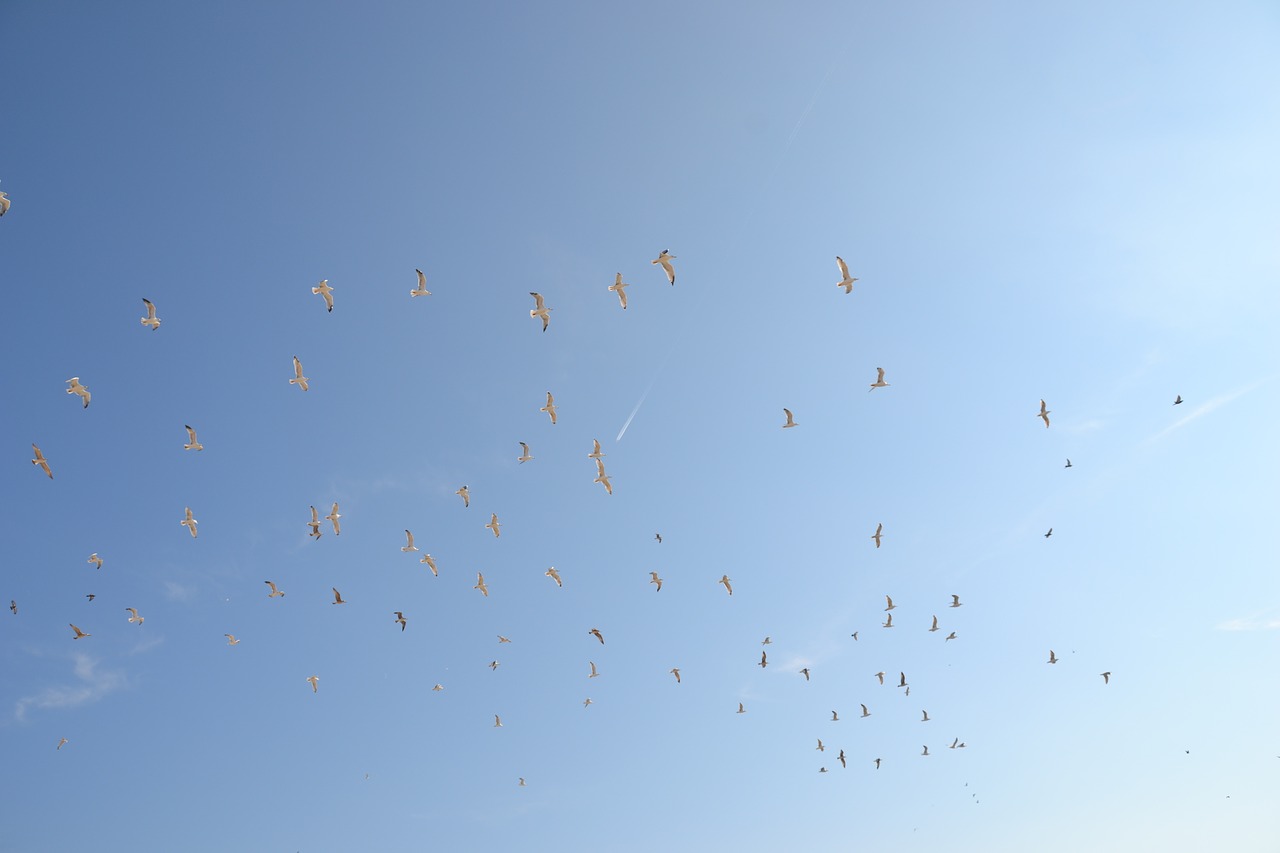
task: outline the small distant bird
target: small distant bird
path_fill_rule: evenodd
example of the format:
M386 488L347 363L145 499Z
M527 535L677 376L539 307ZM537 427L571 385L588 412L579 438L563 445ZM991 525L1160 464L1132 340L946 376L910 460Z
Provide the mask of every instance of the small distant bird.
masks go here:
M1182 403L1183 401L1180 395L1177 395L1173 405L1177 405Z
M1053 532L1053 528L1052 527L1044 534L1044 538L1050 538Z
M94 564L96 569L100 569L104 563L103 559L95 552L87 559L87 563Z
M898 685L899 689L900 688L909 686L905 677L905 673L900 671L900 681Z
M464 501L464 507L469 507L469 486L464 485L454 493L461 496Z
M270 587L269 597L284 597L285 593L279 590L274 582L268 580L263 582Z
M96 594L86 594L86 598L91 602L96 598Z
M500 644L505 643L511 643L510 639L502 635L497 635Z
M33 443L32 446L35 454L35 458L31 460L32 464L37 465L42 468L51 480L53 477L50 467L47 461L39 447Z
M910 693L910 687L908 686L905 691L904 694L904 698L909 697Z
M76 640L87 637L92 635L81 631L78 627L73 624L68 623L75 633L74 639Z
M1069 468L1073 467L1071 461L1068 457L1066 460L1065 468Z
M524 777L519 777L518 784L519 787L525 787L526 785Z
M410 291L411 298L424 295L431 295L431 292L427 290L425 284L426 278L424 273L419 269L415 269L417 276L418 283L416 288Z
M314 675L309 677L305 680L310 683L313 689L313 693L318 692L318 685L319 677Z
M760 663L758 665L762 668L767 668L767 651L762 651L762 655Z
M78 377L73 377L65 381L71 386L65 391L69 394L77 394L83 399L83 408L87 408L91 399L91 395L87 387L81 384Z
M589 678L594 678L599 676L595 662L589 661L590 671Z
M766 636L762 642L762 645L768 645L772 643L771 638L770 636Z
M662 543L662 537L660 533L655 533L655 538L659 545Z
M1040 411L1037 416L1043 418L1046 428L1048 428L1050 424L1050 420L1048 416L1051 410L1047 410L1045 401L1041 398L1040 403Z
M608 290L616 293L620 301L621 307L625 310L627 307L627 298L624 289L630 285L622 281L622 274L617 272L614 284L609 286Z
M845 754L843 749L841 749L837 757L840 762L841 762L842 768L847 768L847 764Z
M590 634L597 638L601 644L604 644L604 639L600 631L596 628L589 629L589 634Z
M927 711L922 711L923 716L922 721L929 721L930 719L927 713Z
M816 751L825 751L825 747L821 739L817 739L817 744Z
M1052 648L1050 651L1050 655L1049 659L1046 663L1053 664L1057 664L1058 660Z
M434 576L438 577L438 571L434 556L425 553L419 562L428 565Z
M738 705L738 709L736 713L741 714L745 713L744 705L741 701Z
M420 550L414 544L414 538L412 532L405 528L405 532L407 540L407 544L399 549L403 552L411 552Z
M328 283L328 280L322 280L319 284L311 289L313 294L317 294L322 295L327 306L328 313L333 311L333 298L332 294L334 290Z
M186 431L187 431L189 439L188 443L184 445L184 450L189 450L202 451L204 448L202 444L198 442L196 431L189 425L184 425Z
M783 410L786 417L786 422L782 428L791 428L796 426L791 410L784 407Z
M883 526L882 523L878 523L876 530L872 537L876 544L877 549L881 547L882 531Z
M306 524L311 527L311 531L308 535L317 540L323 535L320 529L320 522L317 509L314 505L310 505L311 517L311 521Z
M881 760L883 760L881 758L878 758L874 759L875 766L877 770L880 769Z
M866 705L861 703L860 704L861 710L862 712L860 716L863 718L868 717L871 715Z
M309 391L309 379L303 375L303 368L301 363L296 354L293 358L293 362L295 373L295 378L289 380L289 384L296 384L304 391Z
M887 628L893 628L892 619L892 613L887 613L886 623L883 623L882 627Z
M836 711L834 709L832 712L832 716L831 721L839 721L838 715Z
M233 635L228 633L223 635L228 639L228 645L233 646L241 642Z
M597 477L592 481L601 484L605 487L607 494L612 495L612 486L609 478L605 471L602 461L596 460L598 471Z
M656 592L660 592L663 582L656 571L650 571L651 579L649 583L656 585Z
M488 589L482 573L478 572L477 574L478 578L477 584L473 586L473 589L477 589L481 591L484 596L488 598Z
M932 625L928 632L935 632L939 630L938 625L938 620L936 614L932 618Z
M604 455L601 450L601 446L598 439L593 439L593 449L592 453L588 454L587 458L599 461Z
M592 698L588 697L584 700L583 704L584 708L589 706L593 703Z
M885 596L887 605L885 609L886 612L890 611L896 608L896 605L894 605L890 596L886 594Z
M496 538L500 536L500 529L501 525L496 514L497 513L491 513L491 521L485 525L486 528L491 530Z
M490 662L489 667L492 671L496 671L496 669L500 666L500 662L495 660Z
M819 770L818 772L823 773L827 773L828 771L826 767L822 766Z
M495 720L494 727L502 727L502 723L499 715L495 714L494 717Z
M730 580L727 575L722 575L722 578L718 582L724 585L730 596L734 593L731 585Z
M858 641L858 631L857 633L856 631L851 634L852 638L856 641Z
M804 676L807 683L810 679L810 671L807 667L802 669L798 672Z
M161 320L157 318L155 305L149 300L143 297L143 301L146 306L147 315L139 320L142 325L150 327L153 331L158 329L161 324Z
M1109 684L1110 671L1099 673L1104 679L1104 684Z
M62 746L69 742L67 738L63 737L60 740L55 750L61 750Z
M530 311L530 317L541 318L543 331L544 333L547 329L549 324L549 311L552 309L546 308L544 298L540 293L533 292L529 294L535 298L536 308Z
M948 641L957 638L956 632L952 631L943 641Z
M877 367L877 380L870 385L869 392L879 387L888 387L889 383L884 382L884 376L885 372L883 368Z
M677 257L673 255L670 255L665 248L657 258L650 262L653 264L660 264L666 275L671 285L674 285L675 279L675 271L670 261Z
M192 538L197 538L198 533L197 529L198 521L193 516L192 512L189 507L185 507L185 518L179 522L181 525L187 527Z
M875 674L875 677L877 677L880 685L884 685L884 678L885 672L881 671Z
M17 615L18 609L17 610L16 600L11 600L9 607L12 614Z
M338 605L346 603L344 599L341 596L340 592L335 588L331 588L335 599L332 604Z
M395 618L394 622L400 624L402 631L403 632L407 626L407 621L401 611L394 611Z
M11 203L6 193L0 191L0 216L2 216L9 211Z
M924 745L922 755L924 756L928 756L929 754L927 745Z
M846 289L846 295L851 294L854 282L859 279L850 276L847 265L840 256L836 256L837 264L843 279L837 285Z
M674 675L677 683L681 683L681 679L680 672L679 668L671 668L670 673Z
M953 600L949 606L953 608L962 606L958 595L953 594L951 596Z
M140 616L136 608L129 607L125 608L131 615L127 621L130 623L136 623L140 625L145 621L144 617Z
M543 575L550 577L556 582L557 586L562 588L563 584L560 575L555 567L550 567Z
M443 691L444 687L438 683L433 686L432 691L437 692Z
M332 523L335 536L340 534L340 524L339 520L342 516L339 512L339 504L334 501L330 514L326 515L324 518Z
M957 748L958 742L958 736L948 748L953 749Z
M522 455L518 459L519 464L532 460L533 458L530 454L530 452L528 444L524 442L518 442L522 448Z
M552 394L549 390L547 393L547 401L545 406L540 408L539 411L545 412L548 414L553 425L557 423L556 407L554 403L554 399Z

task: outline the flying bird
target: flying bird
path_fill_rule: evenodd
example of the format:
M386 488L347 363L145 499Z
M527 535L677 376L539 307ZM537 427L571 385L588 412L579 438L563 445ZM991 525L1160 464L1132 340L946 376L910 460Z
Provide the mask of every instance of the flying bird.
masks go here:
M881 671L875 674L875 677L877 677L880 685L883 685L885 672Z
M722 577L718 582L724 585L730 596L733 594L732 585L731 587L730 580L727 575L722 575Z
M938 620L936 615L933 615L932 620L932 625L928 632L935 632L939 630L938 625Z
M410 291L411 297L426 295L431 295L430 291L426 290L425 284L426 278L424 274L420 269L416 269L415 271L417 275L418 283L416 288Z
M86 598L88 599L90 603L96 598L96 594L86 594Z
M883 623L882 627L887 628L893 628L892 619L892 613L887 613L886 623Z
M308 535L318 540L321 536L320 523L318 512L315 506L311 504L310 508L311 514L311 521L306 524L311 527L311 531Z
M541 294L534 292L529 292L535 299L536 305L536 309L530 310L530 317L541 318L542 322L543 332L547 330L549 323L549 311L552 310L546 307L544 299Z
M842 769L847 768L847 763L845 754L843 749L841 749L837 757L837 758L841 763Z
M604 639L600 631L596 628L591 628L588 633L596 637L603 646L604 642Z
M822 742L823 741L818 737L816 751L825 751L825 747Z
M495 660L490 662L489 667L492 671L496 671L496 669L500 666L500 662Z
M649 583L656 585L656 592L660 592L663 582L656 571L650 571L651 579Z
M905 677L905 673L900 671L900 681L898 687L903 688L909 686Z
M557 423L556 407L552 393L548 390L547 395L547 401L545 406L540 408L539 411L545 412L548 414L553 425Z
M11 203L6 193L0 191L0 216L2 216L9 211Z
M403 632L407 626L407 621L401 611L394 611L395 618L394 622L400 624L402 631Z
M1183 401L1180 395L1177 395L1173 405L1177 405L1182 403Z
M1048 416L1051 410L1047 410L1045 401L1041 398L1040 403L1040 411L1037 416L1043 418L1046 428L1049 428L1050 424L1050 420Z
M335 588L331 588L335 599L332 603L336 605L341 604L345 604L346 602L341 596L340 592Z
M630 285L622 281L622 275L620 272L616 274L615 284L609 286L608 290L616 293L620 301L621 307L625 310L627 307L627 298L624 289Z
M406 529L405 532L407 539L407 544L399 549L403 552L411 552L420 550L414 544L414 538L412 532Z
M469 506L469 487L466 484L454 493L461 496L464 501L464 508Z
M587 458L598 461L606 454L602 454L600 442L596 439L593 439L593 449L592 453L588 454Z
M223 635L228 639L228 645L233 646L241 642L233 635L228 633Z
M953 740L953 743L947 748L953 749L957 748L958 744L959 744L958 737Z
M810 681L810 671L808 667L800 669L799 673L804 675L806 682Z
M890 596L886 594L885 596L886 600L886 605L885 612L891 611L897 607L894 605Z
M850 276L848 268L846 264L840 256L836 256L837 264L842 277L841 281L837 283L837 286L845 287L847 295L852 292L853 284L859 279Z
M35 458L31 460L32 464L37 465L42 468L51 480L53 477L50 466L39 447L33 443L32 446L35 454Z
M1071 461L1068 457L1066 460L1065 468L1069 468L1073 467Z
M767 651L762 651L762 655L760 663L758 665L762 668L767 668Z
M295 373L295 378L289 380L289 384L296 384L304 391L309 391L309 379L303 375L303 368L301 363L296 354L293 358L293 362Z
M820 768L818 772L821 773L827 773L828 771L826 767L822 766Z
M495 720L494 727L502 727L503 725L500 719L500 715L495 714L494 717Z
M650 262L653 264L660 264L666 275L671 285L674 285L675 279L675 271L670 261L677 257L673 255L670 255L665 248L657 258Z
M437 692L443 691L444 687L438 683L433 686L432 691Z
M1099 673L1104 679L1104 684L1109 684L1110 671Z
M788 409L784 407L783 410L786 417L786 422L782 428L791 428L797 425L794 421L792 412Z
M14 615L17 615L18 610L16 600L11 599L10 603L9 608Z
M679 668L671 668L670 673L674 675L677 683L681 683L681 679L680 672Z
M852 638L856 641L858 641L858 633L860 633L856 631L851 634Z
M596 665L594 662L589 661L590 671L589 678L594 678L599 676Z
M878 758L874 759L875 766L877 770L880 769L881 760L883 760L881 758Z
M543 573L544 575L553 579L556 583L558 587L562 587L562 580L559 573L555 567L551 567Z
M929 721L930 719L927 713L927 711L922 711L923 716L922 721Z
M327 306L328 313L333 311L333 298L332 294L334 290L328 283L328 280L322 280L318 286L311 288L313 294L317 294L322 295Z
M530 455L529 446L524 442L519 442L519 443L523 450L522 455L517 459L520 464L531 460L534 458Z
M596 462L598 469L598 473L593 482L602 484L605 487L607 494L612 495L612 486L609 478L605 471L602 461L597 459Z
M1057 664L1058 660L1053 650L1051 648L1049 659L1046 663L1053 664Z
M871 715L866 705L861 703L860 702L861 712L861 718L869 717Z
M770 636L766 636L764 640L762 641L762 645L767 645L772 644L771 638Z
M526 785L524 777L519 777L518 784L519 787L525 787Z
M68 623L75 633L75 635L73 639L77 640L85 637L92 636L92 635L81 631L78 627L73 624Z
M142 325L150 327L153 331L158 329L161 324L161 320L156 317L156 309L154 305L149 299L143 298L143 301L146 306L147 315L139 320Z
M198 442L196 432L190 425L184 425L189 437L188 443L184 445L184 450L192 450L201 451L204 449L203 445Z
M274 582L268 580L263 582L270 587L269 597L284 597L285 593L279 590Z
M105 561L96 553L91 554L87 560L87 563L94 564L96 569L101 569Z
M434 576L438 577L438 569L435 560L431 554L424 554L419 563L427 564Z
M128 607L124 608L132 615L126 620L130 623L136 623L140 625L145 621L144 617L140 616L136 608Z
M870 385L869 392L879 387L888 387L889 383L884 382L884 369L877 367L877 380Z
M488 589L482 573L478 572L477 574L478 578L477 584L473 586L473 589L477 589L481 591L484 596L488 598Z
M486 528L491 530L496 538L500 536L500 529L501 525L496 514L497 513L491 513L491 521L485 525Z
M831 721L839 721L838 715L836 711L835 710L831 711L832 715Z
M740 702L738 704L738 709L736 713L741 714L745 713L744 703Z
M193 516L192 512L189 507L185 507L185 518L179 522L181 525L187 527L192 538L197 538L198 533L197 529L198 521Z
M62 746L69 742L67 738L63 737L60 740L55 750L61 750ZM0 196L2 196L2 193L0 193Z
M953 608L962 606L958 595L952 594L951 596L953 600L949 606Z
M507 643L509 644L511 641L506 637L502 635L497 635L500 644Z
M310 683L313 689L313 693L318 692L318 685L319 677L314 675L309 677L305 680Z
M593 704L593 700L588 696L583 703L584 708L588 707Z
M340 535L340 524L339 520L342 516L339 512L339 504L334 501L330 514L326 515L324 518L332 523L335 535Z
M882 532L883 527L882 523L878 523L876 530L872 537L875 542L877 550L881 546Z
M1050 538L1053 532L1053 528L1052 527L1044 534L1044 538Z
M659 545L662 543L662 537L660 533L655 533L655 538Z
M73 377L65 381L71 386L66 391L66 393L79 395L83 401L83 408L87 408L91 399L91 395L87 387L81 384L78 377Z
M944 641L948 641L957 638L956 632L952 631L948 636L944 638Z
M928 756L929 754L927 745L924 745L922 755L924 756Z

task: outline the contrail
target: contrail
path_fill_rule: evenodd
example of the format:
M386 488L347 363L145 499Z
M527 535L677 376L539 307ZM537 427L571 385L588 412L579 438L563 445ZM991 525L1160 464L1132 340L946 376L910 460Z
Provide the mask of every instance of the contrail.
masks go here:
M656 375L644 393L623 425L615 439L615 442L620 441L645 400L652 389L657 377Z

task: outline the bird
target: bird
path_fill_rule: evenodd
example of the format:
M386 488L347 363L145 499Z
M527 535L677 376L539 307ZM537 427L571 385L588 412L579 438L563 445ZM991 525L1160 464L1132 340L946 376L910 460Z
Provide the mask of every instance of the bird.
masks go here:
M841 749L837 757L837 759L841 762L842 768L847 768L847 763L845 754L843 749Z
M332 603L336 605L347 603L341 596L340 592L335 588L331 588L335 599Z
M394 622L400 624L402 631L403 632L407 626L407 621L401 611L394 611L395 618Z
M594 703L591 698L587 697L583 703L584 709Z
M825 751L825 747L823 744L821 738L817 739L817 744L816 751Z
M16 600L11 599L9 607L10 611L11 609L12 614L17 615L18 610Z
M674 675L677 683L681 683L681 679L680 672L679 668L671 668L670 673Z
M939 630L938 625L938 620L936 615L933 615L932 620L932 625L928 632L935 632Z
M590 634L597 638L602 645L605 643L604 639L600 631L596 628L589 629L589 634Z
M962 606L958 595L952 594L951 597L953 600L949 607L956 608Z
M745 713L745 708L743 703L739 701L738 705L738 709L736 713L741 714Z
M762 642L761 644L763 645L767 645L772 644L771 638L770 636L766 636Z
M1057 664L1058 660L1053 650L1051 648L1049 659L1046 663L1053 664Z
M621 307L625 310L627 307L627 298L624 289L630 285L622 281L622 275L620 272L616 274L615 283L609 286L608 290L616 293L620 301Z
M88 557L87 562L95 565L96 569L100 569L104 563L104 560L95 552Z
M948 641L957 638L956 632L952 631L948 636L944 638L944 641Z
M651 579L649 583L656 585L656 592L660 592L663 582L656 571L650 571Z
M549 390L547 393L547 401L545 406L540 408L539 411L545 412L548 414L553 425L557 423L556 407L554 403L554 399L552 394Z
M884 382L884 369L877 367L877 380L870 385L869 392L879 387L888 387L889 383Z
M414 538L412 532L405 528L405 532L407 539L407 544L399 549L403 552L411 552L420 550L414 544Z
M42 468L49 478L52 479L53 475L47 460L38 446L33 443L32 445L35 456L31 461L33 465L37 465Z
M549 323L549 311L552 309L546 308L544 298L540 293L533 292L529 294L535 298L536 308L530 311L530 316L541 318L542 322L543 332L547 330Z
M900 681L898 687L903 688L909 686L905 677L905 673L900 671Z
M411 298L424 295L431 295L430 291L426 290L425 284L426 278L424 273L419 269L414 269L417 275L418 281L417 287L413 290L410 291Z
M847 265L840 256L836 256L837 264L843 279L836 285L846 288L846 294L851 294L853 287L853 283L859 279L850 276Z
M189 437L188 443L184 445L184 450L189 450L202 451L205 447L200 443L198 441L196 431L189 425L184 425Z
M500 719L500 715L494 714L495 723L494 721L494 727L502 727L503 725Z
M596 439L593 439L593 449L592 453L588 454L587 458L598 461L606 454L602 454L600 442Z
M860 633L856 631L851 634L852 638L856 641L858 641L858 633Z
M342 516L339 512L339 504L334 501L330 514L326 515L324 518L332 523L335 536L340 534L340 524L339 520Z
M599 676L595 662L589 661L590 671L589 678L594 678Z
M81 631L78 627L73 624L68 623L75 633L75 635L73 639L77 640L85 637L92 636L92 635Z
M871 538L875 541L877 550L881 546L882 532L883 527L882 523L878 523L876 530Z
M930 719L928 715L926 711L922 711L923 716L922 721L922 722L931 720Z
M660 533L655 533L655 538L659 545L662 543L662 537Z
M883 685L885 672L881 671L875 674L875 677L877 677L880 685Z
M439 692L444 690L443 686L438 683L433 686L432 691L435 692Z
M318 683L319 679L318 676L313 675L304 680L310 683L313 689L313 693L318 692Z
M1053 532L1053 528L1052 527L1044 534L1044 538L1050 538Z
M909 697L910 693L910 687L908 686L905 691L904 694L904 698Z
M90 603L96 598L96 595L92 594L86 594L86 598L88 599Z
M861 703L860 704L861 710L862 712L860 716L863 718L868 717L871 715L866 705Z
M947 748L953 749L957 748L959 742L958 737L953 740L953 744L952 744Z
M500 644L505 643L511 643L510 639L502 635L497 635Z
M492 671L496 671L496 669L500 666L500 662L493 660L488 666Z
M318 512L315 506L311 504L310 508L311 514L311 521L306 524L311 527L311 531L308 535L318 540L321 536L320 523Z
M563 584L559 573L555 567L551 567L544 572L544 575L550 577L556 582L557 586L562 588Z
M592 481L601 484L605 487L607 494L612 495L612 486L609 478L605 471L602 461L596 460L598 471L597 477Z
M197 529L198 521L193 516L192 512L189 507L185 507L185 518L179 522L181 525L187 527L192 538L197 538L198 533Z
M800 669L799 673L804 675L806 682L810 681L810 671L808 667Z
M733 594L732 585L731 587L730 580L727 575L722 575L722 577L718 582L724 585L730 596Z
M1043 418L1046 428L1049 428L1050 420L1048 416L1051 410L1047 410L1045 401L1041 398L1040 403L1040 411L1037 416Z
M767 668L767 651L762 651L762 655L760 663L758 665L762 668Z
M891 611L897 607L894 605L890 596L886 594L885 596L886 600L886 605L885 612Z
M784 407L783 410L786 417L786 422L781 428L792 428L796 426L791 410Z
M228 645L233 646L241 642L232 634L227 633L223 635L228 639Z
M1180 395L1177 395L1173 405L1178 405L1182 403L1183 401Z
M880 767L882 759L881 758L878 758L874 759L875 766L877 770L881 768Z
M334 290L328 283L328 280L323 280L316 286L311 288L313 294L317 294L322 295L327 306L328 312L332 312L334 303L332 294Z
M477 574L478 578L477 584L473 586L473 589L477 589L481 591L484 596L488 598L488 589L482 573L478 572Z
M136 623L140 625L145 621L144 617L140 616L136 608L128 607L124 608L132 615L126 620L130 623Z
M885 624L883 623L882 627L887 628L893 628L892 619L892 614L888 612Z
M828 771L826 767L822 766L823 767L820 767L818 772L821 773L827 773Z
M296 384L304 391L309 391L309 379L303 375L303 368L301 363L296 354L293 358L293 362L295 374L295 378L289 380L289 384Z
M673 255L670 255L665 248L657 258L651 261L651 264L660 264L666 275L672 287L675 281L675 271L670 261L677 257Z
M469 486L464 485L454 493L461 496L464 501L464 508L469 507Z
M519 787L525 787L526 785L524 777L519 777L518 784Z
M1065 468L1069 468L1073 467L1071 461L1068 457L1066 460Z
M1104 684L1109 684L1110 671L1099 673L1104 679Z
M62 737L57 745L56 750L61 750L62 746L69 742L67 738Z
M438 571L434 556L425 553L419 562L428 565L434 576L438 577Z
M156 317L156 309L154 305L150 300L143 298L142 302L146 305L147 315L139 320L143 326L149 326L153 331L158 329L161 324L161 320Z
M9 211L11 203L6 193L0 191L0 216L2 216Z
M519 464L532 460L533 458L530 454L528 443L523 442L519 442L523 450L522 454L518 459Z
M91 399L91 395L87 387L81 384L78 377L73 377L65 381L71 386L65 391L69 394L77 394L83 399L83 408L87 408Z
M924 745L922 755L924 756L928 756L929 754L927 745Z
M284 597L285 593L279 590L275 583L269 580L263 582L270 587L269 597Z
M500 529L501 525L496 514L497 513L491 513L491 521L485 525L486 528L491 530L496 538L500 536Z
M838 715L836 711L835 710L831 711L832 715L831 721L839 721Z

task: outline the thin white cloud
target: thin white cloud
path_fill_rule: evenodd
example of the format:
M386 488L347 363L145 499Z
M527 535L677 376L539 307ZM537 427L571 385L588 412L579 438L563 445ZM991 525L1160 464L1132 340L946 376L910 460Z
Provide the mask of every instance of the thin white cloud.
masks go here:
M1164 429L1145 440L1148 442L1156 441L1191 422L1212 412L1245 394L1254 390L1270 379L1262 379L1241 388L1213 398L1195 408L1183 417Z
M97 701L110 693L127 686L127 679L123 673L116 671L99 671L95 660L84 654L74 654L74 674L79 683L46 688L36 694L20 698L14 705L14 720L24 722L30 709L40 710L72 708Z
M1242 631L1275 630L1280 629L1280 619L1237 618L1226 621L1215 626L1216 630L1239 632Z

